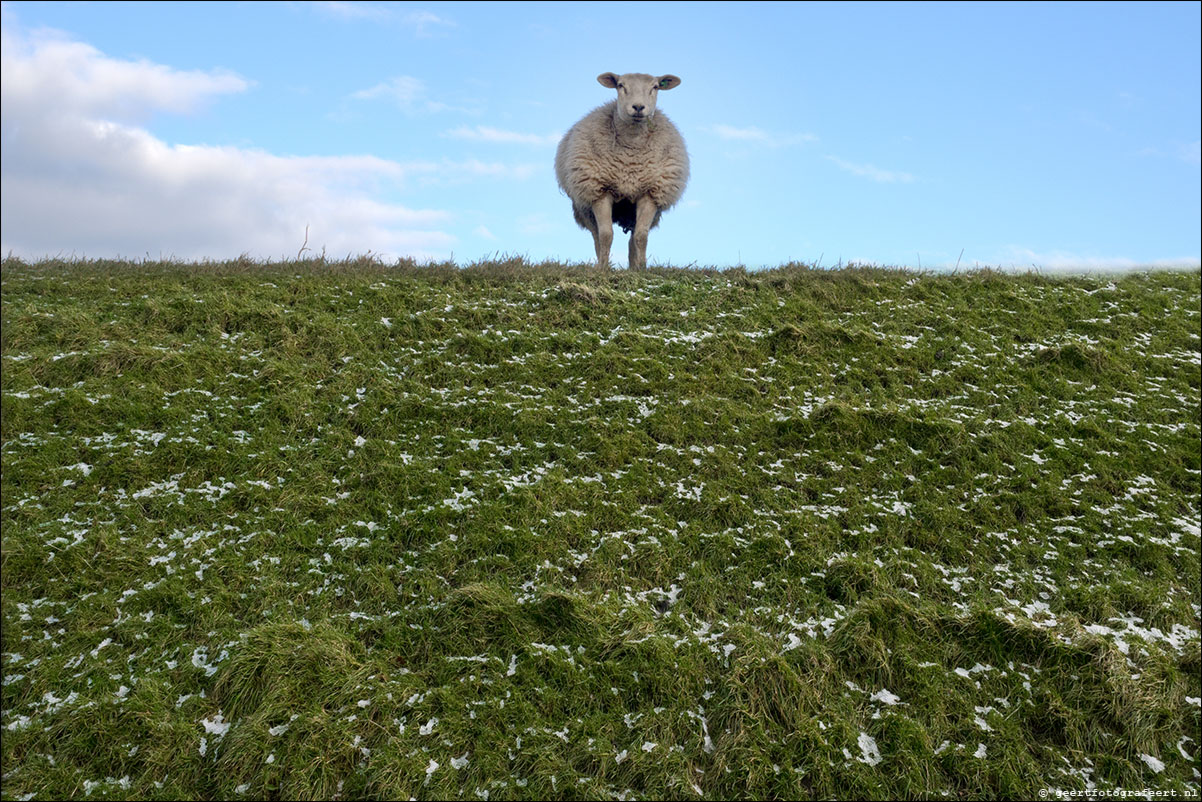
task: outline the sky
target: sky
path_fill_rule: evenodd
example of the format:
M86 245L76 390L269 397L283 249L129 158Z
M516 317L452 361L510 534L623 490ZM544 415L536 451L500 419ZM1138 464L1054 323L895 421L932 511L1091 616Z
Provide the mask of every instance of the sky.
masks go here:
M649 237L651 265L762 268L796 261L828 267L850 262L929 269L986 266L1006 269L1093 270L1199 265L1202 254L1202 3L1187 3L534 3L223 2L219 3L4 3L2 7L2 152L0 198L2 252L21 257L280 260L315 255L472 262L501 257L581 262L593 260L592 237L577 226L552 171L556 143L577 118L616 96L595 80L601 72L676 74L683 82L658 100L687 141L692 172L688 189ZM613 260L625 265L625 237L618 230Z

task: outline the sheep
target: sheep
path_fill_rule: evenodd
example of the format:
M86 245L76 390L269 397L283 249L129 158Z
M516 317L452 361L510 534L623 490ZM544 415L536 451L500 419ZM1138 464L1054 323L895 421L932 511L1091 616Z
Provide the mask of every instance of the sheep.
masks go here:
M601 85L618 91L617 99L598 107L581 119L564 135L557 148L555 167L558 186L571 199L575 221L593 235L598 266L608 269L614 222L630 235L628 267L645 269L648 232L658 224L661 214L680 201L689 177L689 160L684 140L669 118L655 108L659 91L672 89L682 82L676 75L653 76L637 73L618 75L607 71L596 78Z

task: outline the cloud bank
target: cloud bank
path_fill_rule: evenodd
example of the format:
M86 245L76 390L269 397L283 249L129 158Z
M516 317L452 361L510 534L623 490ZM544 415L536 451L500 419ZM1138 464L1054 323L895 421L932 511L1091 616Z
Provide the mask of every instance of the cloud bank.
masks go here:
M412 208L379 200L380 195L415 178L510 174L515 168L481 163L403 163L367 156L281 156L249 148L167 144L141 126L155 113L194 114L224 95L249 91L253 83L227 70L183 71L145 61L115 59L86 44L53 32L26 33L12 30L5 21L0 92L3 123L0 186L2 252L31 259L47 256L224 259L246 254L258 259L295 256L309 227L309 248L337 257L370 251L385 257L439 258L448 254L456 239L443 229L453 216L444 211Z

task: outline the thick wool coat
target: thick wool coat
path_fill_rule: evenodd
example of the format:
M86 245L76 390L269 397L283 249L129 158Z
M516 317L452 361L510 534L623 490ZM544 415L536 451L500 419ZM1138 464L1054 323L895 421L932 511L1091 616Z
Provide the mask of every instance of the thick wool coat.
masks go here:
M596 225L591 206L607 193L614 197L613 220L629 233L635 225L635 204L640 197L647 196L655 203L656 213L651 227L657 224L661 213L676 204L682 196L689 177L689 160L683 137L664 113L657 110L651 120L640 123L623 123L617 118L615 100L596 108L573 126L559 143L555 163L558 184L572 201L575 221L587 230L596 231Z

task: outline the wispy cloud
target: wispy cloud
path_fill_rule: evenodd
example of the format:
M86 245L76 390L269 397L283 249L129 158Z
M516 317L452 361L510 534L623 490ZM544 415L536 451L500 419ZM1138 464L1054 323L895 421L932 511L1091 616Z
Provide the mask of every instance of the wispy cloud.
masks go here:
M1195 140L1190 142L1158 147L1145 147L1137 151L1138 155L1160 159L1171 159L1181 161L1192 166L1202 166L1202 141Z
M314 2L310 5L320 12L344 20L362 20L380 22L398 23L411 29L416 36L423 38L433 36L441 28L455 27L455 22L425 10L418 10L400 13L390 7L374 3L358 2L345 2L338 0L327 0L322 2Z
M416 77L405 75L399 75L366 89L356 91L351 94L352 99L365 101L382 100L390 102L408 114L434 113L448 111L472 113L471 109L430 99L424 82Z
M722 140L759 144L771 147L780 147L794 145L800 145L818 141L818 136L809 133L795 134L783 134L768 132L755 126L741 128L723 124L715 124L708 128Z
M402 16L400 20L413 27L416 34L421 37L433 36L439 27L455 27L456 23L427 11L414 11Z
M386 7L374 4L359 2L343 2L339 0L319 1L310 3L317 10L328 15L346 19L357 19L380 20L389 18L394 13Z
M1188 164L1195 166L1202 166L1202 140L1196 140L1179 147L1178 154L1180 158Z
M420 100L425 95L425 87L423 82L414 76L397 76L386 82L382 82L370 88L357 91L351 94L354 99L369 100L386 98L394 101L402 105L410 105Z
M520 144L542 146L557 144L561 137L562 133L551 133L543 135L515 132L484 126L462 126L444 133L447 137L472 141L506 144Z
M502 162L484 162L474 159L460 161L444 160L440 162L438 172L431 177L440 182L455 182L475 178L491 178L515 180L525 180L536 174L542 167L536 164L526 163L513 164Z
M880 183L911 183L915 177L909 173L882 169L870 164L853 163L832 155L827 155L825 158L847 172Z

